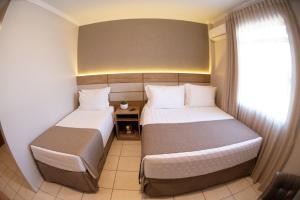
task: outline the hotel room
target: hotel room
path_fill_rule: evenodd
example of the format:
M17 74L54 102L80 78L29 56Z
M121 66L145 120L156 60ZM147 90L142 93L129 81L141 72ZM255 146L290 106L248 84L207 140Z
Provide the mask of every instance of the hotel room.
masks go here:
M173 0L157 1L135 0L0 0L0 200L141 200L145 199L192 200L300 200L300 4L300 0Z

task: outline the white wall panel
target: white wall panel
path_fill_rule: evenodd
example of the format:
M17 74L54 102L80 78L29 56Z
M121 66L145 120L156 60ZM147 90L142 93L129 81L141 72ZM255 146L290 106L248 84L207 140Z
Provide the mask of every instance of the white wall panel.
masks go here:
M0 113L0 118L5 138L10 149L21 171L34 190L38 189L42 181L42 179L34 161L29 148L29 144L38 136L50 127L54 125L62 118L74 109L74 96L76 89L75 73L77 64L77 44L78 28L69 22L54 14L38 6L23 0L21 1L12 1L8 9L0 31L0 92L1 96Z

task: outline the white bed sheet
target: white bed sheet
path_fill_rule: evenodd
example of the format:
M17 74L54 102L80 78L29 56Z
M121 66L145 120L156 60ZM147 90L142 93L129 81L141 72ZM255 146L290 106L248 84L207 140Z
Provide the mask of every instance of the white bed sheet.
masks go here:
M176 109L152 109L146 104L142 112L141 119L141 125L153 124L164 123L184 123L193 122L206 121L217 120L232 119L234 118L230 115L226 113L217 107L187 107Z
M106 145L114 125L113 122L113 115L114 109L111 105L108 109L93 111L86 111L77 109L73 112L60 121L56 126L76 128L90 128L99 130L101 134L103 139L103 144L105 148ZM80 172L85 172L86 168L83 163L80 157L75 155L67 154L46 149L31 145L31 147L34 157L41 162L57 168L69 171Z
M261 137L254 139L239 143L216 148L209 149L190 152L177 153L154 155L148 155L143 158L144 175L148 178L165 179L171 179L184 178L203 175L206 174L211 173L232 167L257 157L261 145L262 139ZM234 118L217 107L202 107L192 108L186 107L182 109L151 109L146 105L142 111L141 122L142 125L163 123L182 123L206 121L219 120L232 119Z

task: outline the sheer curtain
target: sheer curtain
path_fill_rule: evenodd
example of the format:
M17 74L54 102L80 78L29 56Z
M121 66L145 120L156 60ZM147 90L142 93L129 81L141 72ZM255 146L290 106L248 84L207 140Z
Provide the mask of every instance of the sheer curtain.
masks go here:
M238 64L239 68L238 75L238 86L237 101L240 108L252 110L270 121L274 121L274 124L281 126L285 122L287 115L289 106L291 91L291 81L292 71L291 54L287 31L283 18L278 16L260 21L254 21L246 24L242 24L237 27L238 59Z
M293 15L287 2L283 0L265 0L258 1L248 7L232 13L227 18L228 49L229 55L228 78L227 111L263 136L264 140L257 164L252 175L253 179L261 183L261 189L264 189L270 182L275 172L282 169L289 156L289 154L292 149L299 124L299 94L300 90L299 85L300 78L299 59L299 31Z

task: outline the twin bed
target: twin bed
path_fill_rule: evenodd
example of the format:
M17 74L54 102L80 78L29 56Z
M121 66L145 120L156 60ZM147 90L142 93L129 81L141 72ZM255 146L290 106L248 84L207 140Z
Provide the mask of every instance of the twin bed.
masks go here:
M106 89L91 91L84 91L80 92L80 107L67 116L54 126L49 129L33 141L31 145L31 151L41 174L45 180L61 184L78 190L89 193L98 191L98 181L106 159L109 150L114 137L113 130L114 125L113 120L114 107L109 106L108 99L109 89L105 88Z
M142 154L139 178L142 190L150 196L170 196L190 192L249 175L255 164L255 159L258 154L262 140L260 136L238 121L212 104L210 99L206 101L200 100L205 106L191 105L194 101L190 99L190 105L182 105L187 99L178 99L178 96L182 96L182 87L169 92L167 86L157 93L146 87L148 102L143 108L141 121L142 129ZM31 149L39 169L45 180L58 183L86 192L95 192L98 188L97 182L113 138L113 107L99 110L76 110L61 121L56 126L40 136L32 143ZM165 99L161 97L164 95L174 101L170 107ZM210 96L214 100L214 94Z

